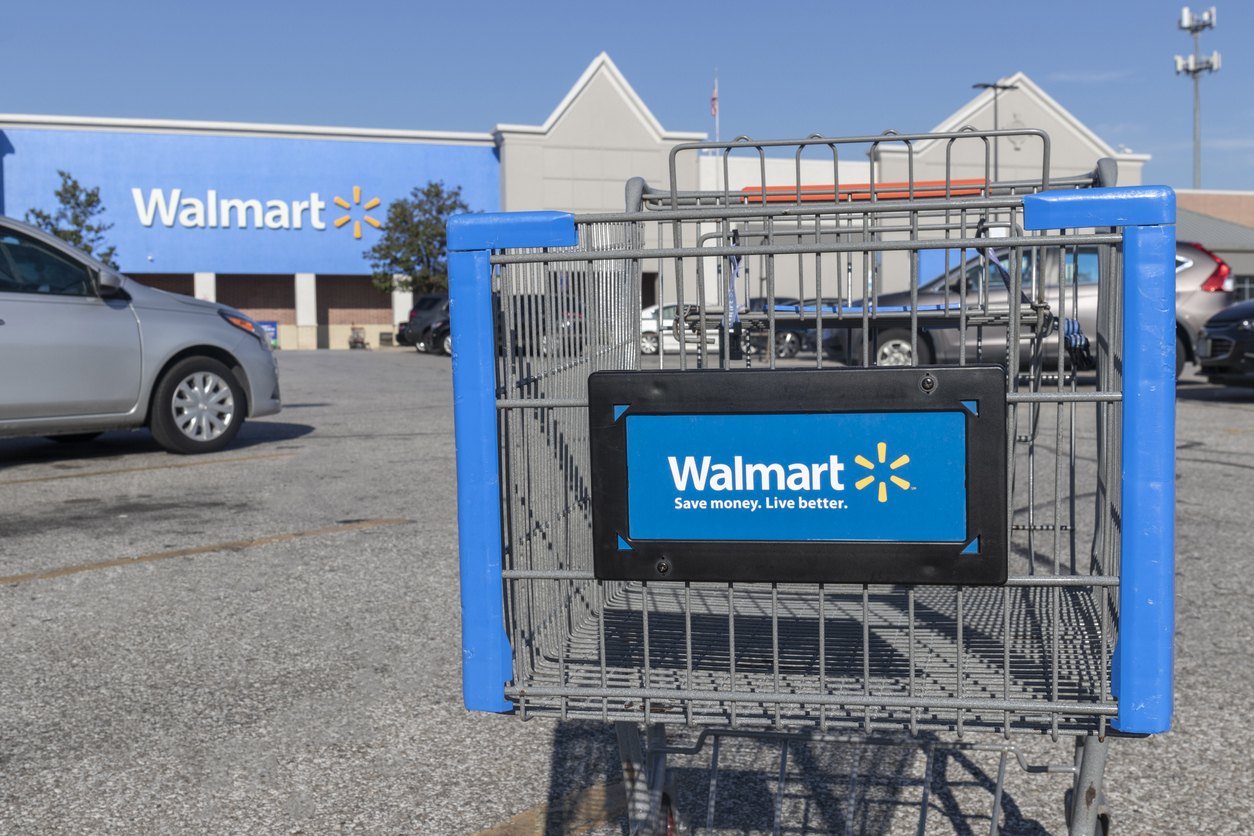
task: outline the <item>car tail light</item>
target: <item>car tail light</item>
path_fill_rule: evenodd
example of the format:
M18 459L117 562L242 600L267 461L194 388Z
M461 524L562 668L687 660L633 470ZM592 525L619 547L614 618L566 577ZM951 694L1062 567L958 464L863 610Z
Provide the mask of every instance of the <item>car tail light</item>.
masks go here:
M1229 266L1225 263L1220 261L1216 269L1206 281L1201 285L1201 289L1210 292L1232 292L1234 289L1234 281Z
M1205 248L1197 244L1192 244L1193 247L1204 253L1215 261L1217 266L1210 276L1202 284L1199 289L1210 292L1233 292L1235 285L1234 279L1231 275L1231 269L1223 260Z

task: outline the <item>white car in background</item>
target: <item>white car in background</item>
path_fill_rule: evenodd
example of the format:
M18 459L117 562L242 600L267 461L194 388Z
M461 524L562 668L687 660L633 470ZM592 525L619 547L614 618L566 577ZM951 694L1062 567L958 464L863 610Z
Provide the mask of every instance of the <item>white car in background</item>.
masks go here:
M673 323L676 314L677 304L668 304L659 309L658 305L649 306L641 310L641 353L647 355L653 355L659 353L659 347L666 352L679 352L680 344L673 334ZM706 345L717 351L719 343L718 328L711 328L706 331ZM700 349L695 333L688 336L688 351L694 351Z

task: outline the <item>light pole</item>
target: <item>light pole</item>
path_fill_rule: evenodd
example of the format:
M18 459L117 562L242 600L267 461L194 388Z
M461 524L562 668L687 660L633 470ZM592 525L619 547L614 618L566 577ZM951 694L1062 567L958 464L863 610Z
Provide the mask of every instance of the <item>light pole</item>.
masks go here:
M1186 57L1175 55L1175 74L1186 73L1192 77L1194 88L1194 156L1193 189L1201 189L1201 168L1200 87L1200 75L1204 72L1215 72L1220 69L1221 59L1219 52L1215 50L1210 57L1199 56L1200 40L1200 32L1214 27L1216 22L1216 7L1212 7L1196 16L1191 13L1189 7L1183 8L1178 28L1191 34L1194 41L1193 54Z
M1008 85L997 83L979 83L972 85L974 89L992 89L994 96L994 131L998 130L999 123L998 114L998 97L1000 91L1017 89L1017 85L1012 84ZM994 136L994 170L993 181L999 181L999 138Z

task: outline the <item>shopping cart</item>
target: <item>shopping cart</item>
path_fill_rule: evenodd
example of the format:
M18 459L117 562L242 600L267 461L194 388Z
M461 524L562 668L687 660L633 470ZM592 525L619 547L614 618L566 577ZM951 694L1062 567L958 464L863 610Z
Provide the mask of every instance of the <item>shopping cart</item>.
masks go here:
M780 793L790 745L819 740L918 746L929 759L945 748L1001 752L990 827L995 835L1007 759L1030 770L1072 773L1065 811L1072 835L1102 832L1111 825L1101 789L1108 738L1168 731L1172 708L1174 434L1174 192L1164 187L1117 188L1112 160L1087 176L1051 178L1048 136L1041 131L955 133L690 144L671 151L669 190L628 181L624 213L574 216L556 211L458 216L449 222L465 704L474 710L616 723L634 833L664 833L678 821L666 757L696 753L712 741L707 831L715 826L720 739L769 738L780 743ZM611 404L619 381L643 380L655 406L715 383L743 394L798 374L814 392L829 384L866 402L860 387L904 373L942 384L993 368L1003 383L982 420L1002 439L989 485L957 484L1002 511L984 524L985 574L960 581L961 554L894 563L908 536L838 548L812 541L733 543L743 561L720 564L719 535L695 534L701 548L635 536L605 503L617 476L610 427L631 404ZM762 181L745 189L698 192L679 188L697 155L771 154L795 151L799 184L803 154L832 160L831 185L777 188ZM640 370L640 284L656 270L660 306L674 302L676 334L716 331L726 339L680 339L678 356L659 354L657 370ZM773 346L777 329L814 329L813 372L784 367L771 352L740 355L731 334L762 333ZM839 160L891 144L907 150L905 177L844 185ZM990 181L990 145L1001 136L1039 153L1039 176L1013 182ZM1074 764L1031 767L1013 741L1017 734L1075 738ZM929 180L914 173L919 148L943 144L945 167ZM915 366L944 340L959 353L950 365ZM780 413L819 412L795 386ZM1096 284L1082 282L1078 264L1098 263ZM919 834L927 816L929 780L922 782ZM667 742L667 728L695 736L689 743ZM751 294L767 297L760 312L744 308ZM892 351L879 351L888 333L897 335ZM904 368L866 368L893 358Z

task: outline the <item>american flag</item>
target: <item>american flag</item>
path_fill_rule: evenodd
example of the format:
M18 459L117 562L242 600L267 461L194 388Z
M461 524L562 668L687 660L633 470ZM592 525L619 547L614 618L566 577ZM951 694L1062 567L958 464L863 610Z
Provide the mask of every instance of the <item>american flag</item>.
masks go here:
M718 117L718 86L717 77L716 77L711 98L711 117Z

